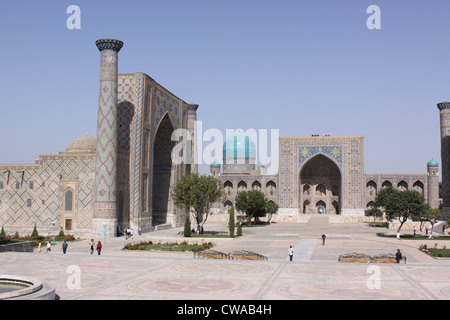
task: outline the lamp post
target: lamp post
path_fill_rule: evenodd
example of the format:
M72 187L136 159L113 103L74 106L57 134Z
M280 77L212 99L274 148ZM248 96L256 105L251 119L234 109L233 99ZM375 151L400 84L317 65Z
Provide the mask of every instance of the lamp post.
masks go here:
M103 223L104 229L104 245L106 242L106 229L107 223L105 222Z
M56 221L52 221L53 231L53 244L55 244L55 225Z

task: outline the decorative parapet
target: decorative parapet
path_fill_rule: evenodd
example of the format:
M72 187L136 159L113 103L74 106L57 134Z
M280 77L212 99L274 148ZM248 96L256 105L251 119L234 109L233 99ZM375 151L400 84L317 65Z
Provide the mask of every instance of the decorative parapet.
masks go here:
M447 110L445 109L450 109L450 102L440 102L442 103L438 103L437 106L440 111Z
M119 52L123 46L124 43L122 41L113 39L100 39L96 41L96 46L98 47L99 51L108 50L112 50L116 52Z

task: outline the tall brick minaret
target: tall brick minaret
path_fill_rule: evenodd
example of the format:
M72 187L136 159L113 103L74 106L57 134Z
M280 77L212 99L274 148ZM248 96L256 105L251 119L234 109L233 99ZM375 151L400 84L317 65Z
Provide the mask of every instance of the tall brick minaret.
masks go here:
M450 211L450 102L443 102L436 104L440 112L440 126L441 148L441 155L442 185L443 211L444 215L448 215Z
M102 39L96 41L96 45L101 53L100 83L99 92L96 157L95 170L94 204L93 208L92 231L93 235L100 237L114 237L116 234L118 220L116 200L117 192L117 94L118 72L118 53L121 49L123 45L122 41L110 39Z
M197 151L198 153L197 144L197 110L199 106L198 104L189 104L188 107L188 128L189 132L191 135L191 157L190 161L191 173L198 173L198 158Z

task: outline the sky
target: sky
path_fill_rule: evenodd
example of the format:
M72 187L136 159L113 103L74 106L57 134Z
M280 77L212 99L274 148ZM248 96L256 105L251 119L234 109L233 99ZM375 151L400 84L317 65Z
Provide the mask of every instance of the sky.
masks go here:
M100 56L94 40L113 37L125 43L119 54L119 73L144 72L185 102L199 104L197 116L202 122L203 131L214 128L224 132L228 129L279 129L280 136L304 136L328 134L335 136L364 136L365 174L426 174L426 163L433 158L441 164L439 117L437 103L450 100L450 46L449 1L319 0L200 0L128 1L35 0L31 1L1 1L0 6L0 30L2 42L0 56L0 164L31 164L41 154L55 154L64 150L73 140L87 134L96 137ZM66 8L76 4L80 9L80 29L68 29L67 20L71 17ZM380 10L378 22L380 29L369 29L366 21L373 22L373 11L366 13L370 5L377 5Z

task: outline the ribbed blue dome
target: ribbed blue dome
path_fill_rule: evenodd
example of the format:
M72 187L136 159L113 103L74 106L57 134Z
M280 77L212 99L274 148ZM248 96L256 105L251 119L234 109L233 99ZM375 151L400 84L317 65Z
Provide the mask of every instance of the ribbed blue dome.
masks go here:
M438 166L438 162L434 160L430 160L427 164L428 167L436 167Z
M223 146L223 157L224 159L228 158L232 158L236 159L238 158L255 159L256 155L255 150L255 145L248 136L245 136L242 130L238 130L235 134L226 140Z

